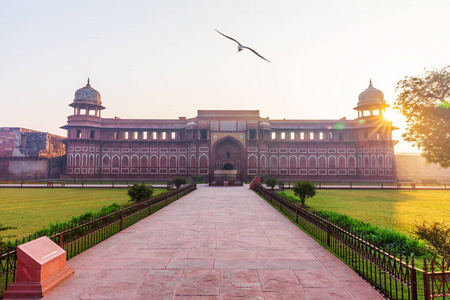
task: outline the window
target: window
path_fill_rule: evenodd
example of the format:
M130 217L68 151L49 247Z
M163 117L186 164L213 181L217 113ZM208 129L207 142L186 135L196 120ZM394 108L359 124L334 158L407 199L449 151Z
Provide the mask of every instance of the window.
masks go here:
M379 141L380 137L380 133L377 133L377 138Z
M256 139L257 134L255 133L257 133L256 130L252 129L250 130L249 131L249 139Z
M113 131L113 139L116 140L118 139L119 134L116 130L114 133Z
M93 139L95 138L95 130L90 130L90 138Z
M342 141L343 139L343 133L340 132L338 137L339 141Z
M76 138L81 138L81 131L82 130L78 129L76 131Z
M328 134L329 136L328 135L329 140L333 140L333 132L329 132Z
M309 134L309 138L310 140L314 140L314 132L310 132Z
M295 132L290 132L290 138L291 140L295 140Z
M286 133L285 132L281 132L281 138L282 140L286 139Z
M142 133L142 138L144 139L148 139L148 133L149 132L145 131Z
M176 132L171 132L171 138L172 140L176 139Z
M155 140L157 139L157 132L152 132L152 139Z
M135 131L134 133L133 131L133 139L135 140L139 139L138 138L139 133Z
M271 132L271 139L274 140L276 139L276 132Z
M207 130L205 129L201 129L200 132L200 139L202 139L206 140L207 138Z
M129 133L128 132L124 132L123 135L123 139L129 139Z
M305 133L304 132L300 132L300 139L303 140L305 139Z
M162 132L161 134L161 138L162 140L166 140L167 138L167 133L166 132Z
M324 133L323 132L319 132L319 140L323 140L324 138Z
M231 157L230 152L226 152L226 158L230 158Z

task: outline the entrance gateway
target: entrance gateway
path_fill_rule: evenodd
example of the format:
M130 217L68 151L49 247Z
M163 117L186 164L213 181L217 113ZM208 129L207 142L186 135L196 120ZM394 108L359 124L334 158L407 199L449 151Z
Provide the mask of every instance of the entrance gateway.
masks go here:
M213 146L214 152L215 166L214 175L210 177L210 185L222 185L226 184L231 185L238 183L238 184L242 184L241 168L241 161L243 161L243 147L240 142L236 140L231 136L224 136L223 138L217 141Z

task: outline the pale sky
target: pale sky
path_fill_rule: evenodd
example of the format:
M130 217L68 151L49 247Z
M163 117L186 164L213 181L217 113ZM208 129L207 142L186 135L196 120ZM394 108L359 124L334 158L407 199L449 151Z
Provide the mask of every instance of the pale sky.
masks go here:
M393 105L396 98L395 84L406 75L420 75L424 69L441 68L449 64L450 1L373 1L358 0L352 1L243 1L32 1L0 0L0 127L23 127L66 136L65 130L60 129L73 111L68 105L73 101L75 91L85 85L89 76L93 87L100 92L104 107L103 116L135 119L169 119L181 116L194 117L199 109L258 109L262 117L273 119L353 119L357 117L356 106L359 93L366 89L371 78L375 87L383 91L388 104ZM257 51L272 62L266 62L247 50L237 53L237 44L217 34L215 28ZM417 151L404 141L396 145L396 153ZM397 127L405 128L398 113L388 112ZM401 140L401 130L396 130L393 138Z

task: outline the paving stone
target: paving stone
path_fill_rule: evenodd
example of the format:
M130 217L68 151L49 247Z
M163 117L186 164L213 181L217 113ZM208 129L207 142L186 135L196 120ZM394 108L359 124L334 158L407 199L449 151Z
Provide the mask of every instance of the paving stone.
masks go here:
M178 299L182 300L271 299L362 299L383 299L380 295L342 262L246 187L209 187L200 185L198 190L164 208L68 261L75 272L74 276L52 291L43 299Z

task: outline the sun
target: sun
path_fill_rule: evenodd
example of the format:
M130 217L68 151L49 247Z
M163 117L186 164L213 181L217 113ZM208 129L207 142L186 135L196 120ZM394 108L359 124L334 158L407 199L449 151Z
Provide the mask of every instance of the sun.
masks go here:
M392 109L394 108L388 107L385 112L384 118L389 121L391 121L393 122L393 126L400 128L403 132L405 130L406 126L406 117L402 115L399 111Z

